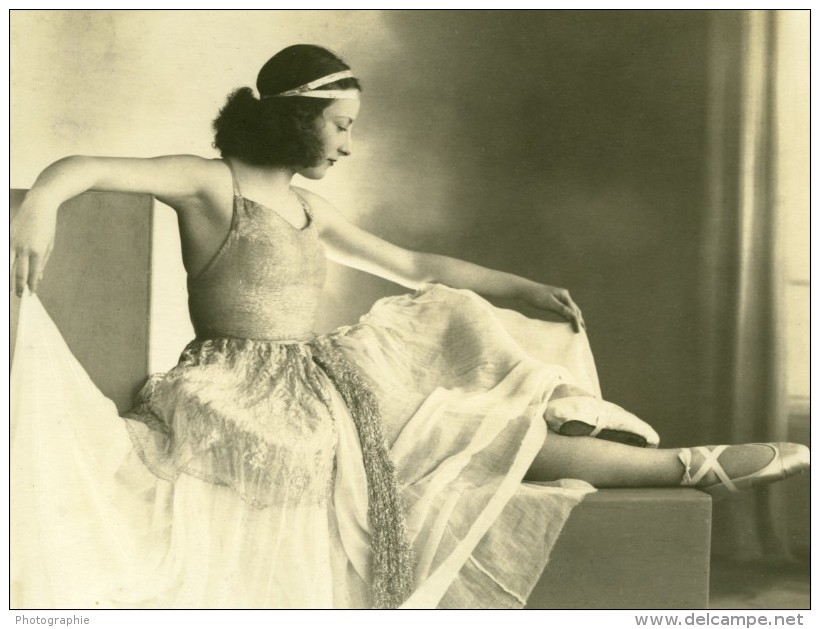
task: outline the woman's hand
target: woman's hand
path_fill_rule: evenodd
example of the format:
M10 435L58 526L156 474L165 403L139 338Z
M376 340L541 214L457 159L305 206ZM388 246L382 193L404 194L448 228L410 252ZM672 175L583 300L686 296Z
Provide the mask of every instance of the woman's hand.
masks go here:
M566 289L539 284L527 291L524 301L537 308L556 312L562 316L570 322L575 332L579 332L586 327L581 311Z
M22 296L26 285L32 292L36 291L44 269L54 245L58 207L37 203L33 195L29 194L10 223L10 287L18 296Z

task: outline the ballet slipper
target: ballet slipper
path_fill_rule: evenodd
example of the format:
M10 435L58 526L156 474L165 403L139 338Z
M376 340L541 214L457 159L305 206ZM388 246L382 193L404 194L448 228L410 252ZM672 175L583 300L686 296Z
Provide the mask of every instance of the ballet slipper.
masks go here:
M722 445L713 448L702 446L694 448L705 459L695 474L691 473L692 452L690 448L682 448L678 457L685 468L681 485L700 489L717 497L778 481L803 473L810 468L810 449L800 444L780 442L774 443L751 444L768 446L773 452L773 457L770 462L755 472L738 478L731 479L717 458L730 446ZM719 482L702 486L698 485L711 470L717 477Z
M642 447L656 448L659 444L659 436L647 423L617 405L587 394L585 395L572 395L552 400L548 403L545 414L548 427L555 432L570 436L589 436Z

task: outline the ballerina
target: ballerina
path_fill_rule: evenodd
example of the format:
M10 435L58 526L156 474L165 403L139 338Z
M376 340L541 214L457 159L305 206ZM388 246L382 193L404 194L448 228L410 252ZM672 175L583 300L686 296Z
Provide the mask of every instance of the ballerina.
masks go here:
M257 607L523 607L571 508L595 487L685 486L723 494L786 478L808 469L808 448L786 443L663 449L650 425L597 395L581 310L566 290L445 256L410 251L387 242L350 223L321 196L291 184L294 174L318 180L352 151L351 131L359 113L361 86L348 65L325 48L300 44L278 52L259 71L256 96L249 87L233 92L213 125L221 160L182 155L142 159L73 156L49 165L37 179L11 224L12 286L19 296L36 289L53 244L57 210L64 201L89 190L149 193L177 211L188 283L189 309L196 336L171 372L153 375L122 420L88 381L75 381L89 395L58 409L34 409L40 420L30 420L22 400L12 457L34 488L21 490L17 526L42 540L14 550L12 561L22 600L32 606ZM392 280L416 292L379 301L360 323L323 336L313 331L325 274L325 258ZM81 372L33 296L24 299L20 326L40 326L43 361L65 360L64 374ZM562 330L492 306L480 296L510 298L565 317ZM581 362L554 358L520 340L527 334L568 334ZM29 457L35 451L61 452L66 464L50 472ZM65 454L91 452L83 438L108 444L100 457ZM72 517L42 518L42 510L57 505ZM65 557L81 551L86 558L81 573ZM78 495L95 507L84 511L71 501ZM67 418L48 428L51 411ZM37 362L18 378L36 378ZM535 523L532 531L515 525L523 521Z

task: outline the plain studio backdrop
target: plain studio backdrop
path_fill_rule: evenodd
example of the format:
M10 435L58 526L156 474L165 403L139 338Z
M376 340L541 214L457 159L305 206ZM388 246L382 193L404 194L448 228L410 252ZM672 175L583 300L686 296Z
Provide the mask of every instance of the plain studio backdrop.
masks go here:
M799 116L807 116L808 12L616 11L13 11L11 15L11 187L29 189L40 169L69 154L136 156L189 153L213 157L211 123L230 90L254 83L257 69L274 52L293 43L317 43L338 52L351 65L364 86L361 115L354 128L353 157L340 161L321 182L298 182L326 196L354 222L400 245L455 256L569 289L583 310L605 397L635 412L655 426L667 446L711 440L725 434L717 427L726 418L713 399L721 370L714 342L720 308L708 306L726 292L715 282L712 266L724 250L748 250L715 228L715 218L736 187L745 204L744 174L752 148L724 151L732 124L741 125L735 137L748 138L747 127L770 137L774 119L778 138L805 138L792 153L780 151L794 168L769 164L766 176L789 171L764 191L769 197L788 201L774 220L788 241L775 247L772 268L790 272L808 260L807 145ZM168 370L192 334L185 306L185 285L173 212L157 206L153 217L149 369ZM354 322L378 297L403 291L402 287L335 266L329 274L322 329ZM808 270L804 292L787 297L790 310L777 316L778 334L797 338L796 349L763 355L770 370L789 371L789 399L808 397L808 345L794 336L808 331ZM790 62L803 73L764 76L767 122L755 123L755 66L757 52L777 48L780 65ZM774 111L784 101L793 109Z

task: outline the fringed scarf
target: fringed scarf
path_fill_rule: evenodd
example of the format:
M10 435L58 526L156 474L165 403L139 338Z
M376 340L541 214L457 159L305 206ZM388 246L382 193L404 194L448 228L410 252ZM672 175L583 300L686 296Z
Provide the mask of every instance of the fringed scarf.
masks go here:
M399 494L396 471L390 456L382 427L382 419L377 399L358 371L331 339L321 337L310 344L314 350L313 359L328 376L342 397L355 423L361 444L364 467L368 483L368 519L370 527L372 555L372 581L371 586L374 608L397 608L413 591L414 557L407 533L404 510Z

